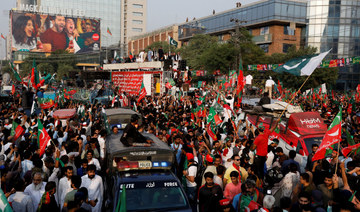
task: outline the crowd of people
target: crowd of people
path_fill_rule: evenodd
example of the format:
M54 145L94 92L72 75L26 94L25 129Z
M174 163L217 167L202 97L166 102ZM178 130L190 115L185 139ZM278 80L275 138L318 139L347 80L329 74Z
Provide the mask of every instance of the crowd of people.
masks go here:
M323 160L312 162L312 158L318 147L315 143L312 147L305 171L301 170L296 158L296 153L293 149L287 154L278 145L279 141L275 139L268 145L269 134L275 130L276 124L268 130L263 125L253 126L240 117L241 111L250 106L239 103L237 95L229 93L219 98L219 89L209 86L198 90L191 96L166 94L159 96L146 97L139 102L136 96L129 97L130 105L135 106L137 111L141 113L143 120L139 130L154 134L162 141L168 144L175 154L174 172L182 182L190 203L194 211L243 211L247 208L265 211L355 211L360 209L358 182L360 171L360 156L355 153L346 158L335 150ZM63 108L75 108L77 112L76 117L63 121L52 115L60 106L30 114L23 101L33 101L26 98L34 93L23 89L23 95L15 96L13 102L4 102L0 104L1 145L0 160L1 188L14 211L102 211L104 189L103 178L106 173L105 160L105 144L107 135L104 122L101 118L101 112L112 105L88 104L76 103L70 99L63 104ZM294 104L301 104L305 111L318 111L326 122L330 123L339 110L340 105L343 109L342 119L343 136L340 144L342 148L347 146L349 138L358 144L360 136L359 111L358 103L354 103L356 110L347 110L350 103L346 95L338 93L335 98L317 99L297 98ZM222 122L217 126L213 136L207 126L209 107L220 108L225 112L218 111ZM38 129L43 126L51 139L42 155L38 142ZM34 96L35 100L43 92L39 91ZM200 107L204 109L202 113L194 111ZM114 126L113 131L119 130Z

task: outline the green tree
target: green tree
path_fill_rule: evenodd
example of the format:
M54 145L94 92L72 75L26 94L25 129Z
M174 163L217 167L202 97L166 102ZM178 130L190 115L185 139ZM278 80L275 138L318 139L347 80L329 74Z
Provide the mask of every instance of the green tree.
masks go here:
M212 45L209 49L202 54L200 56L199 61L203 66L206 70L210 71L211 75L215 70L219 70L223 73L227 74L228 72L232 67L234 60L235 60L237 51L234 46L228 43L223 44L219 44L217 43Z
M73 70L73 67L67 64L60 64L57 70L57 74L56 78L57 80L61 80L68 72Z
M215 37L208 35L198 34L200 35L196 35L190 39L188 45L184 46L180 49L180 53L181 53L183 59L186 60L188 65L193 69L204 69L205 65L201 59L202 55L203 54L208 51L212 48L214 48L213 46L217 44L216 37Z
M30 54L24 61L20 66L20 75L23 77L30 75L33 63L34 58L35 60L37 65L37 69L39 70L41 74L48 73L52 74L58 72L60 66L66 65L72 68L68 70L72 70L77 69L76 64L76 55L73 54L63 50L58 50L56 51L51 53L51 55L47 56L44 54Z

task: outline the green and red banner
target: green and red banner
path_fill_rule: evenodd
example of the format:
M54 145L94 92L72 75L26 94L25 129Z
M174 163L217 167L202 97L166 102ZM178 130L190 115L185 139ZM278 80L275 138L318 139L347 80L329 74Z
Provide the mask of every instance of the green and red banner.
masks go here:
M331 146L341 141L341 128L342 114L342 110L340 107L340 110L329 127L325 135L319 148L316 152L312 159L312 161L320 160L321 159L325 158L327 149L331 148Z
M44 109L48 109L54 106L54 101L52 99L48 98L38 98L38 102L39 102L41 108Z

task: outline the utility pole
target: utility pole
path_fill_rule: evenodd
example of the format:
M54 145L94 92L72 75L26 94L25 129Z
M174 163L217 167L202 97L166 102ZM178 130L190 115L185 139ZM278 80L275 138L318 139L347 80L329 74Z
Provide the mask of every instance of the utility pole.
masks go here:
M237 59L236 61L236 65L235 69L239 69L242 68L238 66L240 66L240 62L242 58L241 51L241 47L240 43L241 43L240 37L241 37L240 31L240 27L243 28L245 27L240 25L240 24L245 23L247 23L247 21L236 19L238 18L232 18L231 17L230 22L235 22L236 25L235 30L235 35L236 39L235 42L236 46L239 50L239 54Z

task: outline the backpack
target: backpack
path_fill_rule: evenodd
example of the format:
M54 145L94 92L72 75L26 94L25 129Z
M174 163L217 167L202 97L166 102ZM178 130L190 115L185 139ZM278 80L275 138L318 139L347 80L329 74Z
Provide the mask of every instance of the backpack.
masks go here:
M202 178L206 169L206 167L196 162L195 162L191 164L188 168L192 166L196 166L197 168L197 172L195 177L195 181L197 185L197 187L200 187L202 182Z

